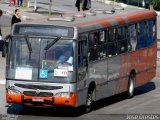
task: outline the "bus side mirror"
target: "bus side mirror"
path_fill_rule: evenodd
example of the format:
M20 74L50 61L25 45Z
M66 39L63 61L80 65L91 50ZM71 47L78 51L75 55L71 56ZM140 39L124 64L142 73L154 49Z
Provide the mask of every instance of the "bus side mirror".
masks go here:
M8 48L8 43L11 38L12 40L11 35L7 35L3 41L2 52L2 57L6 57L7 52Z

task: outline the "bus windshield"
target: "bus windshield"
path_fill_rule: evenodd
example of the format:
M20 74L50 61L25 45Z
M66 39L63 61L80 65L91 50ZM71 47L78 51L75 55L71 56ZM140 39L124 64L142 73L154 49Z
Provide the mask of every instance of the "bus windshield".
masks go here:
M75 72L74 68L75 64L74 54L75 44L74 40L69 40L58 38L49 38L31 37L17 36L13 36L12 39L9 44L9 48L7 62L8 62L6 74L6 78L8 79L23 80L42 81L60 83L66 83L75 82ZM48 47L47 49L45 48Z

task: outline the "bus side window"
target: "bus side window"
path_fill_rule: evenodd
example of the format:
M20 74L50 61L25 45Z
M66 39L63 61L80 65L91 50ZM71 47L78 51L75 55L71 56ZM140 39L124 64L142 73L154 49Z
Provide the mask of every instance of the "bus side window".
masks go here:
M93 61L97 60L97 51L98 37L98 33L96 32L92 32L94 33L90 33L89 36L88 43L89 41L89 61Z
M111 28L110 30L109 28L109 33L108 46L108 55L109 57L117 54L117 44L116 35L117 31L116 28Z
M148 43L148 26L147 21L145 21L144 26L144 36L145 34L144 39L146 39L146 43L145 47L147 47Z
M127 27L125 26L121 27L120 28L119 26L117 35L118 41L118 53L120 54L126 52L128 48L127 43Z
M157 40L156 39L156 20L153 20L153 41Z
M147 43L146 45L147 41L146 40L145 27L145 22L142 22L138 23L138 34L139 32L137 44L137 49L140 49L146 47Z
M152 46L152 45L155 40L156 33L154 32L156 31L155 20L149 20L148 22L147 20L148 29L147 27L148 35L148 45L149 47Z
M123 26L118 28L117 37L118 40L126 39L126 28L127 27Z
M131 51L135 51L136 50L137 42L137 34L136 25L134 24L128 27L128 33L129 37L128 42L128 50Z
M98 54L97 52L98 58L99 59L103 58L107 56L107 47L105 35L105 31L100 31L99 33L99 37L98 41L97 50Z
M86 66L86 64L87 60L86 62L87 58L86 59L87 55L86 57L87 53L87 37L85 36L80 36L79 40L80 38L80 41L78 43L78 67L85 66Z
M105 31L100 31L99 34L98 44L104 44L106 42L105 37Z

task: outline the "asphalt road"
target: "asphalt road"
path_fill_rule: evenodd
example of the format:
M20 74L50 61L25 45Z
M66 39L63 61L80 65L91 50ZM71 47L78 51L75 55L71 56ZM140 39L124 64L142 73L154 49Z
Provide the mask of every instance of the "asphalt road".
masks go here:
M98 120L96 119L103 120L125 120L129 119L131 115L133 115L132 117L136 115L140 115L141 118L147 114L150 115L154 115L156 120L160 118L160 116L158 116L160 109L160 80L159 82L160 76L160 61L158 58L157 61L157 76L150 82L144 86L137 88L135 92L135 96L131 99L126 99L125 94L121 94L108 98L102 100L97 102L94 109L91 113L85 114L79 109L76 109L81 111L77 113L75 109L63 108L45 108L41 109L39 108L25 109L20 105L15 104L11 105L8 105L5 101L5 85L0 84L0 119L7 120L54 120L68 120L72 119L79 120ZM3 26L3 32L4 34L8 34L10 30L10 17L6 16L4 16L5 22ZM5 58L1 58L1 55L0 57L0 79L4 79ZM158 53L158 55L160 50L159 48Z
M25 109L20 105L15 104L9 105L5 103L5 87L4 85L0 85L0 91L1 95L0 104L0 114L3 114L3 116L8 115L9 118L11 114L15 116L11 116L17 118L21 120L63 120L73 119L78 120L98 120L96 119L104 120L108 120L106 119L113 120L123 120L127 119L127 116L132 115L136 115L143 114L143 115L147 114L151 115L152 114L158 115L160 110L160 106L159 108L160 102L160 80L159 82L160 74L160 62L158 59L157 64L158 64L157 69L157 77L147 84L146 85L136 89L135 94L135 96L131 99L126 99L126 98L124 93L108 98L99 101L95 103L95 107L93 111L91 113L85 114L80 110L82 109L76 109L77 111L79 110L80 112L75 112L75 109L63 108L37 108Z

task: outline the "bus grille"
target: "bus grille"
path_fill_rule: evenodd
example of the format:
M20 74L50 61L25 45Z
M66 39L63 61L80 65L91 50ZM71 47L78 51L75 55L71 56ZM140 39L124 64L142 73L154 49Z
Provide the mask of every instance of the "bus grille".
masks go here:
M36 93L36 91L24 91L23 94L27 96L31 96L44 97L53 97L53 93L47 92L42 92Z
M62 86L52 86L38 85L25 84L21 84L15 83L14 85L21 88L32 89L46 90L54 90L61 89L64 87Z

